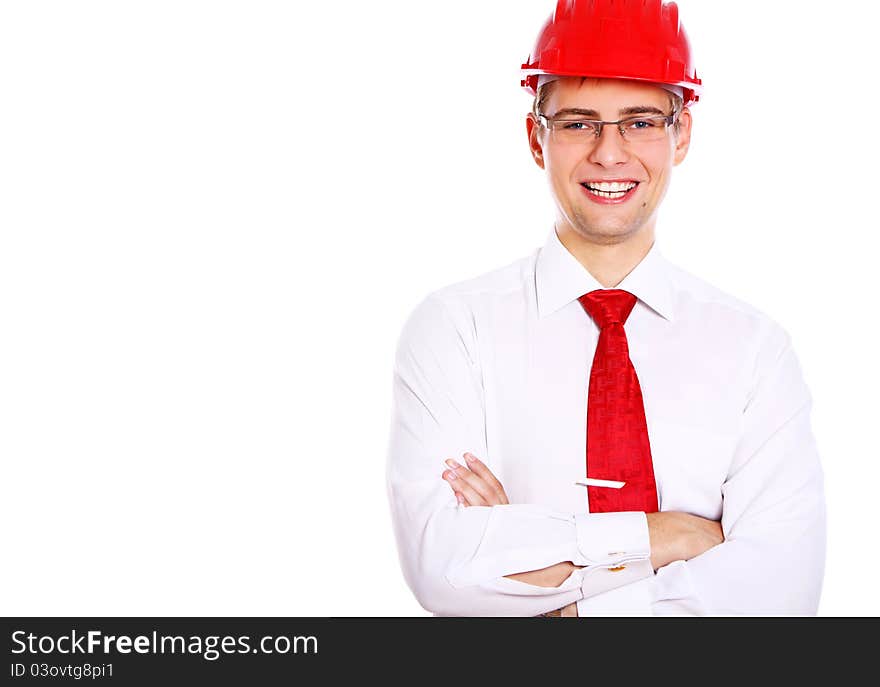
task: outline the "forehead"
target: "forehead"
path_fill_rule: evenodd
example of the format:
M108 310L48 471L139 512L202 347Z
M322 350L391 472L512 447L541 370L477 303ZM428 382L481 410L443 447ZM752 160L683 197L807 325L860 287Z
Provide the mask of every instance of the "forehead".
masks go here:
M670 102L670 93L662 88L649 83L612 79L605 79L574 77L563 77L553 82L551 92L547 101L552 111L564 108L573 108L590 109L611 115L621 110L644 105L667 109Z

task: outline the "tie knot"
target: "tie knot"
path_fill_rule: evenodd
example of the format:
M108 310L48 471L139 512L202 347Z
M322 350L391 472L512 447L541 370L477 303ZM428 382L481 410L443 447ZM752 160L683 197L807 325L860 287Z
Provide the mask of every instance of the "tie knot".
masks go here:
M601 330L613 323L625 323L637 300L636 296L624 290L616 289L603 289L589 292L578 299L584 309Z

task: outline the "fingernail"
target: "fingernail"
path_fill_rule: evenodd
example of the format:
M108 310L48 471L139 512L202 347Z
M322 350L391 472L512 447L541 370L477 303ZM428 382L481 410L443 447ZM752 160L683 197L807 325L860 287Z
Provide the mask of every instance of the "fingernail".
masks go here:
M467 462L472 462L476 459L473 455L469 453L464 453L464 457Z
M459 504L463 506L465 505L465 501L462 495L458 494L456 494L456 497Z
M456 474L451 471L446 472L443 477L449 480L456 480L457 478Z
M457 468L461 466L458 463L451 459L449 459L445 461L447 465L451 468Z

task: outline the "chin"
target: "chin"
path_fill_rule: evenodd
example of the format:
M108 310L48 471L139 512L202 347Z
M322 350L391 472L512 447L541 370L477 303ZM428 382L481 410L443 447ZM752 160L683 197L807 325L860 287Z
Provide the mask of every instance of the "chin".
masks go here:
M639 225L602 225L579 223L574 225L576 232L585 238L595 243L610 244L619 243L628 239L637 234L641 226Z

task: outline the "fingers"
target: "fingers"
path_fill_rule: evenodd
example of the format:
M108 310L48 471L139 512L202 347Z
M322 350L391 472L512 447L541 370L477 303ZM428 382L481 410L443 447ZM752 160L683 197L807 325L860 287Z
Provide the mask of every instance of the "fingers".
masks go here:
M467 485L481 497L484 503L480 505L499 505L500 501L493 487L481 477L466 467L460 465L455 461L450 459L445 462L452 470L459 480L463 480Z
M456 476L458 482L457 487L471 505L496 505L499 503L492 487L481 478L470 470L451 459L445 462L450 468L451 472ZM478 501L473 497L476 495Z
M459 476L465 469L460 467L444 471L443 476L455 493L460 504L467 506L482 506L493 505L486 501L480 492L479 492L465 479Z
M501 504L507 504L509 503L504 489L502 485L484 463L471 453L465 453L464 455L469 468L476 475L487 485L495 499Z
M442 476L454 491L459 502L463 505L481 506L502 505L509 503L507 497L501 484L483 463L467 452L464 457L470 468L463 466L451 459L445 461L450 469L444 472Z

